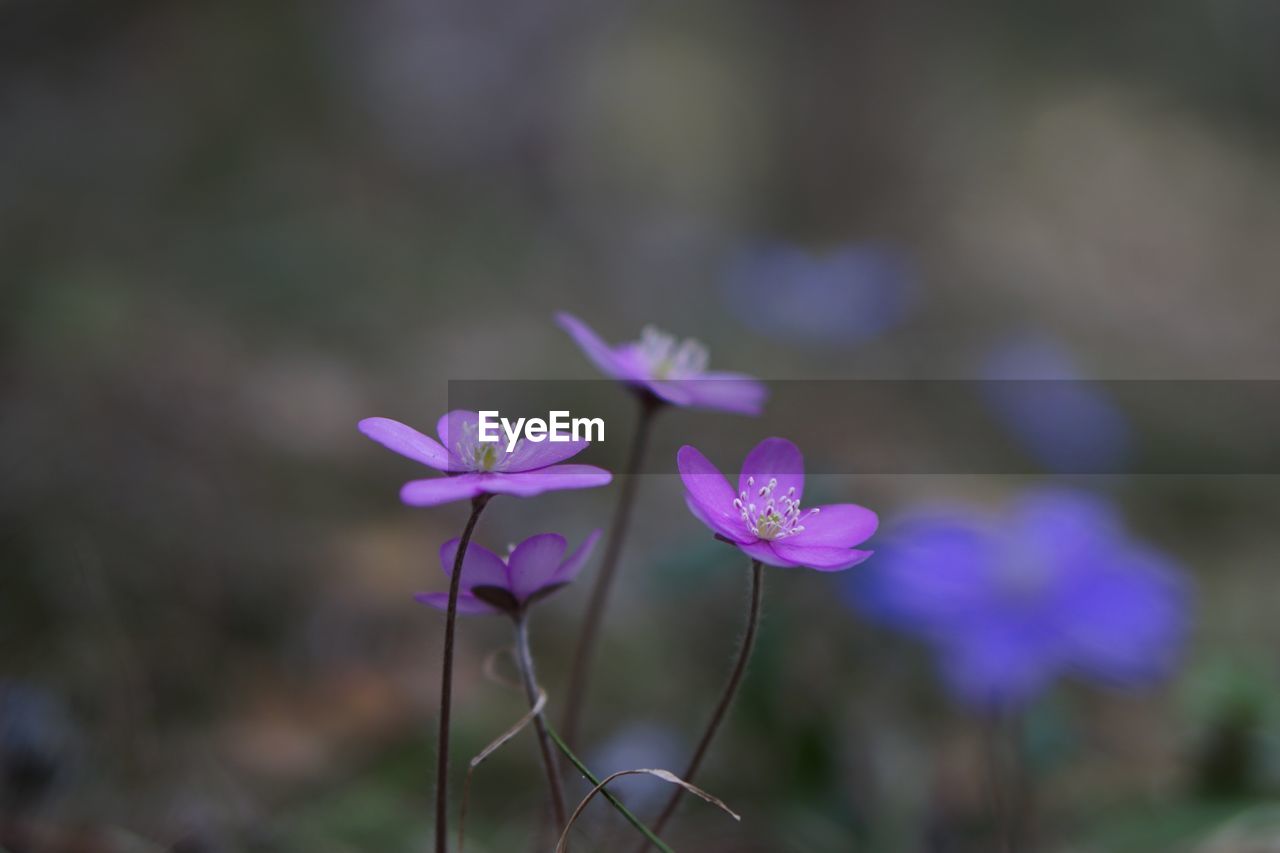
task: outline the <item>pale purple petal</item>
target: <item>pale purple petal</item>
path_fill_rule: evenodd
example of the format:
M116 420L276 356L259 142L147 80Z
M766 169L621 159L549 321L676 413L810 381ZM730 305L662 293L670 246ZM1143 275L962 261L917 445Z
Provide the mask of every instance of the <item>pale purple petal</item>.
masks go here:
M676 380L646 380L640 383L662 400L670 404L678 406L690 406L693 402L693 398L684 382Z
M966 704L985 711L1010 710L1022 705L1043 690L1058 672L1059 661L1052 639L1031 620L1010 620L1006 618L976 618L966 630L948 638L940 649L943 673L952 692Z
M590 442L584 440L561 442L552 442L548 439L537 443L525 439L521 441L513 452L506 456L506 462L503 473L514 473L525 472L551 466L573 457L589 446ZM505 451L505 439L500 451Z
M459 443L476 433L479 418L477 412L458 409L448 412L439 419L437 425L437 433L450 458L450 470L459 471L470 470L471 465L458 454Z
M753 542L736 544L736 546L750 557L767 565L783 568L798 568L801 564L786 558L776 552L772 542L757 539Z
M762 413L768 394L766 386L761 382L745 374L719 371L707 371L694 378L681 381L681 389L690 401L685 405L748 415L758 415Z
M457 612L469 614L496 613L500 611L469 593L460 591L457 601ZM447 611L448 593L420 593L413 596L416 601L442 611Z
M578 318L566 312L557 312L556 321L574 340L587 357L603 372L614 378L629 381L633 381L642 378L619 356L617 352L600 338L597 334Z
M466 474L457 476L446 476L435 478L410 481L403 486L400 492L401 501L407 505L423 507L439 505L455 501L473 498L485 491L481 486L480 475Z
M805 529L785 541L806 546L830 546L850 548L867 540L877 530L878 518L874 512L861 506L852 504L837 504L818 507L818 511L806 516L801 524Z
M696 517L713 530L737 542L750 542L754 537L746 527L740 512L734 505L735 495L727 480L702 453L692 446L687 445L678 450L677 465L687 493L687 502Z
M510 577L510 588L517 599L522 601L544 586L550 583L560 566L567 544L565 538L553 532L530 537L519 544L508 559L508 569Z
M597 529L587 536L579 546L569 556L564 559L551 581L553 583L568 583L576 577L591 555L595 546L601 537L602 531Z
M1077 669L1116 685L1142 684L1167 674L1176 663L1182 647L1186 628L1189 593L1183 577L1160 556L1135 550L1110 556L1110 564L1084 571L1063 586L1054 605L1060 615L1059 628L1071 662Z
M471 542L468 547L463 564L462 585L466 590L476 586L495 586L510 590L509 576L506 563L497 555L482 546ZM439 554L442 568L447 576L451 575L460 540L456 537L442 544Z
M444 448L433 439L406 425L395 420L379 417L372 417L361 420L358 425L360 432L394 452L441 471L448 469L448 455Z
M508 474L493 473L474 475L479 478L481 492L529 497L549 491L591 488L607 485L612 481L612 473L596 466L577 464L562 464L527 472Z
M750 500L758 499L760 489L767 486L772 479L777 479L777 486L772 493L777 500L788 494L790 488L794 488L793 500L802 499L805 478L802 454L796 445L787 439L772 437L762 441L749 452L743 463L738 486L740 492L747 492ZM747 485L749 478L754 480L754 486Z
M841 571L855 566L869 558L873 552L840 547L822 546L808 546L788 538L770 543L775 553L782 558L799 565L821 571Z

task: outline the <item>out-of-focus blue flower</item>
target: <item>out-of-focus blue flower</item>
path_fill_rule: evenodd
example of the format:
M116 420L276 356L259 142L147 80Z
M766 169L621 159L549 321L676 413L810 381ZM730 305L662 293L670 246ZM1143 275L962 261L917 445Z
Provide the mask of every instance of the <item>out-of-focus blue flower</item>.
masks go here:
M801 346L854 346L899 324L905 318L915 299L907 258L887 246L851 243L822 253L787 244L772 242L751 245L737 252L729 262L722 283L723 298L738 320L753 331Z
M36 807L51 794L74 762L76 741L75 729L62 702L54 695L36 686L17 682L0 682L0 810L19 812Z
M1071 674L1112 686L1141 686L1167 675L1176 663L1188 623L1189 589L1183 576L1168 558L1127 536L1115 508L1100 498L1072 490L1044 489L1024 493L1004 517L997 518L957 509L920 513L896 525L871 563L851 581L856 606L872 618L921 638L932 647L949 690L965 704L990 712L1013 709L1032 699L1060 675Z
M1027 336L1002 341L987 354L982 367L986 400L1005 428L1035 460L1054 473L1109 473L1122 471L1131 449L1131 432L1127 421L1098 384L1087 381L1066 349L1048 338Z

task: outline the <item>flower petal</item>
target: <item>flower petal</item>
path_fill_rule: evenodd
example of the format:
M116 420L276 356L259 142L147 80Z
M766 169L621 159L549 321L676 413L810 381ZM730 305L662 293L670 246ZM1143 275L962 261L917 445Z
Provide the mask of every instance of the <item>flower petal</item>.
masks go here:
M468 471L471 467L458 453L460 443L470 440L478 431L478 412L458 409L442 415L437 424L437 433L443 446L449 454L451 471Z
M507 565L510 578L510 588L517 598L522 601L551 581L560 566L567 544L565 538L556 533L546 533L530 537L519 544L510 555Z
M740 543L752 541L755 537L746 527L739 511L734 505L735 495L727 480L701 452L689 445L685 445L677 452L677 464L686 492L686 501L695 516L714 531Z
M591 555L602 534L601 529L596 529L589 534L578 547L569 556L564 559L551 580L555 583L568 583L576 577Z
M810 546L797 542L793 544L791 538L770 543L774 551L777 555L798 565L821 571L841 571L855 566L869 558L874 552L840 547L822 546Z
M491 613L498 613L498 610L467 592L460 592L457 601L457 612L470 614ZM448 593L421 593L413 595L416 601L442 611L447 611Z
M618 356L614 349L607 344L589 327L575 316L566 312L559 312L555 315L557 322L574 340L586 356L604 373L616 379L631 381L639 378Z
M758 540L749 543L737 544L738 548L749 556L767 565L783 568L798 568L800 564L778 554L773 547L773 543L763 540Z
M409 481L403 486L400 492L401 501L407 505L423 507L439 505L459 500L469 499L483 493L480 476L472 474Z
M878 517L874 512L862 506L851 504L836 504L818 507L818 512L807 516L802 523L804 530L787 539L791 544L810 546L829 546L850 548L863 542L874 533L878 525Z
M747 492L750 498L757 498L761 488L766 486L773 479L777 479L777 486L773 492L775 499L785 496L791 488L795 489L793 500L802 499L805 478L803 457L796 444L784 438L772 437L765 439L749 452L743 463L738 486L739 492ZM753 479L754 485L748 486L748 479Z
M595 466L578 464L562 464L520 473L495 473L478 475L481 491L496 494L505 494L523 497L530 497L549 491L591 488L607 485L612 481L612 474L606 470Z
M643 380L641 384L662 400L672 405L684 407L693 405L693 397L686 386L685 382L674 380Z
M522 439L513 452L506 455L506 462L503 473L519 473L548 467L573 457L589 446L590 442L584 440L561 442L553 442L548 439L537 443ZM505 439L500 451L505 453Z
M748 415L761 415L768 395L767 387L761 382L745 374L719 371L707 371L694 378L682 381L682 389L689 399L688 405L699 408L717 410Z
M1053 639L1038 628L1032 620L985 619L975 618L967 629L945 638L939 651L943 673L953 694L964 703L985 711L1007 711L1023 705L1046 687L1059 670L1060 663Z
M497 555L472 541L468 546L462 569L462 588L467 589L477 586L495 586L510 590L509 576L506 563ZM447 541L441 546L439 554L442 567L447 577L451 575L461 539L456 537Z
M435 440L400 422L382 417L372 417L361 420L358 425L360 432L394 452L441 471L447 470L449 459L447 451Z

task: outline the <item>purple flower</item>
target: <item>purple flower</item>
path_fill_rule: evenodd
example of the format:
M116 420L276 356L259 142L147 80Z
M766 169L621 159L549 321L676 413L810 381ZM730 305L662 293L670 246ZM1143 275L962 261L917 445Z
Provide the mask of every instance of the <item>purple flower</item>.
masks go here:
M446 477L410 481L401 488L401 501L412 506L430 506L477 497L482 494L502 494L528 497L555 490L589 488L607 485L613 477L608 471L591 465L557 463L574 456L587 446L588 441L550 442L536 443L521 439L509 454L503 442L483 443L478 440L478 415L474 411L454 410L441 417L437 426L438 442L406 425L390 419L377 417L362 420L358 426L362 433L393 451L444 473Z
M644 329L640 340L613 346L608 345L591 329L571 314L560 312L555 316L559 325L567 331L591 361L604 373L635 388L651 393L664 402L679 406L727 411L741 414L756 415L761 413L767 394L765 386L756 379L740 373L707 370L708 350L694 338L680 341L650 326Z
M848 243L820 253L779 241L765 241L744 246L731 257L720 285L725 304L745 326L759 333L800 346L850 347L864 342L904 322L917 299L909 258L890 246L873 243Z
M686 445L676 454L690 511L719 537L765 564L787 568L807 567L822 571L837 571L850 568L869 558L873 552L853 549L874 534L879 520L874 512L854 504L827 505L806 510L801 507L804 485L803 457L795 444L783 438L766 438L745 457L736 492L722 475L696 448Z
M505 613L519 617L530 604L549 596L572 581L588 559L601 533L597 529L589 535L577 549L566 557L567 541L558 534L548 533L532 536L513 548L506 560L474 543L470 543L464 558L457 606L460 613ZM460 539L454 538L443 544L440 553L441 565L447 577L451 575ZM440 610L447 609L448 593L421 593L415 596L416 600Z
M960 701L988 711L1024 705L1060 675L1070 673L1115 686L1139 685L1157 679L1172 670L1187 625L1188 589L1168 559L1127 536L1113 507L1092 495L1066 490L1036 490L1024 495L1002 521L956 510L922 514L899 525L871 569L855 579L854 596L862 610L881 621L924 639L934 650L947 686Z

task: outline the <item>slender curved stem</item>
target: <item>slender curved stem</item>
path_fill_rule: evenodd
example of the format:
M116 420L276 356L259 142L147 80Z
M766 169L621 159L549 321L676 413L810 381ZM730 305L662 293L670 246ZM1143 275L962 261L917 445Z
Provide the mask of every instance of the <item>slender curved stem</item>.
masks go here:
M663 853L675 853L659 837L642 822L615 796L606 788L601 793L625 819ZM594 786L600 785L601 781L578 757L552 728L547 727L547 733L555 744L582 776Z
M601 568L595 579L574 653L562 725L564 739L573 745L577 741L594 652L609 592L613 583L632 512L642 464L654 416L664 404L653 395L641 395L639 399L640 409L618 501L611 522Z
M469 543L482 511L491 496L486 493L472 499L472 510L462 534L454 562L450 583L446 620L440 695L440 707L437 753L435 853L447 853L447 830L449 743L455 627L463 564Z
M533 720L542 759L547 775L553 816L557 833L563 830L567 820L567 814L558 763L551 745L543 713L538 713ZM523 683L531 708L537 703L541 692L537 680L528 638L527 617L522 614L516 621L516 650Z
M746 626L736 661L722 695L682 777L686 781L692 783L713 740L730 707L744 677L747 665L753 649L760 616L762 595L763 567L760 561L752 559L750 601ZM674 814L685 792L683 788L677 787L667 802L664 809L652 826L654 833L661 833L665 825ZM649 849L649 841L644 841L637 849L637 853L643 853Z

